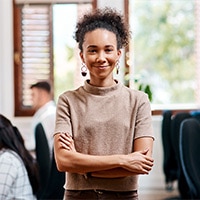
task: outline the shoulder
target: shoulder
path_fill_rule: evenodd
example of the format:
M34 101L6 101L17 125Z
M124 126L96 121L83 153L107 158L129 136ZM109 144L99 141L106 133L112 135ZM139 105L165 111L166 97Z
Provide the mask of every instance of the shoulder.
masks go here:
M56 107L56 105L54 101L50 101L48 102L39 109L38 112L43 113L44 112L55 111Z
M122 85L122 87L121 87L125 94L130 96L130 98L137 100L149 101L148 99L148 95L142 91L127 87L128 86Z
M1 150L0 157L0 171L5 173L12 174L12 176L16 176L14 175L17 174L19 169L23 166L23 163L21 159L14 151L10 150L3 150L2 152Z
M32 194L32 189L30 184L25 166L19 155L13 151L8 149L4 149L0 151L0 190L1 190L0 194L0 198L1 200L1 195L6 196L10 199L21 199L35 199L35 198Z
M78 87L77 89L71 90L66 91L62 93L59 97L58 101L67 101L69 99L74 98L78 95L84 91L83 86Z
M2 162L10 164L15 165L15 167L20 166L22 163L22 161L18 154L11 150L3 149L5 150L1 150L0 157L0 162L2 165Z

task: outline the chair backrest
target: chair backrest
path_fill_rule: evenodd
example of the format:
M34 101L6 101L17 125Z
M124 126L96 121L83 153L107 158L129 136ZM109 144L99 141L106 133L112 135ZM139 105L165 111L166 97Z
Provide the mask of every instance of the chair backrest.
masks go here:
M191 114L186 112L181 112L183 113L178 113L172 118L171 127L172 130L171 131L172 145L174 149L175 155L178 163L178 165L180 161L179 158L180 158L179 153L179 140L180 130L180 126L183 121L184 120L190 118L191 118Z
M58 171L56 164L55 158L54 156L54 152L53 150L52 158L51 169L49 178L47 188L46 186L44 197L43 195L43 199L47 199L51 200L54 199L58 200L62 200L64 196L64 192L65 176L65 172L62 172Z
M173 118L172 117L171 128L171 132L172 146L174 150L174 155L176 159L178 167L177 171L178 179L178 189L181 197L185 196L188 190L188 186L186 182L185 177L183 174L182 170L180 166L179 144L180 132L180 127L183 120L191 118L191 117L190 113L186 112L181 112L176 114L175 114Z
M37 195L37 197L39 200L42 196L44 192L45 188L48 183L49 178L50 174L51 163L49 146L48 143L44 129L41 123L38 123L35 129L35 134L36 150L35 148L36 154L36 158L39 166L40 184L40 189Z
M190 112L191 116L199 120L200 122L200 110L195 110Z
M174 155L174 150L172 146L171 131L171 124L172 112L171 110L167 110L165 111L164 111L162 116L163 116L161 132L162 134L163 153L163 169L165 176L166 189L168 190L172 190L173 188L173 181L177 180L177 172L178 170L177 161Z
M193 118L189 119L184 120L181 124L180 131L180 136L179 145L180 155L181 167L183 171L186 180L189 188L188 194L183 198L194 199L200 199L200 157L199 153L200 143L200 123L197 119Z

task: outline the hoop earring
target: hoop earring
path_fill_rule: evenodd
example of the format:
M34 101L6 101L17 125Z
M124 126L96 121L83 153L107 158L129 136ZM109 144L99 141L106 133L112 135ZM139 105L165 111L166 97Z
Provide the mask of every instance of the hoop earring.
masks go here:
M116 74L119 74L119 67L120 69L119 63L119 59L116 63Z
M84 78L87 74L87 68L85 64L86 63L82 63L81 72L81 74Z

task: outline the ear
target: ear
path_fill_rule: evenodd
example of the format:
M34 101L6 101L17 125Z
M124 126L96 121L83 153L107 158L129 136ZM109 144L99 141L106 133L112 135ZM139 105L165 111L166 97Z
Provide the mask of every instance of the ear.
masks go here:
M83 63L84 63L84 59L82 51L79 53L79 55L80 57Z
M118 60L120 58L122 53L121 49L119 49L117 53L118 57Z

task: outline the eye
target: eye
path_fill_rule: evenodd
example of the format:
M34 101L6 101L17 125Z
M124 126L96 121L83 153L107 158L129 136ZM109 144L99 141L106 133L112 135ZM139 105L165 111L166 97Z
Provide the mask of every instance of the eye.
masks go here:
M88 49L88 52L91 53L96 53L98 51L95 49Z
M104 50L108 53L109 53L113 51L113 49L112 48L108 48Z

